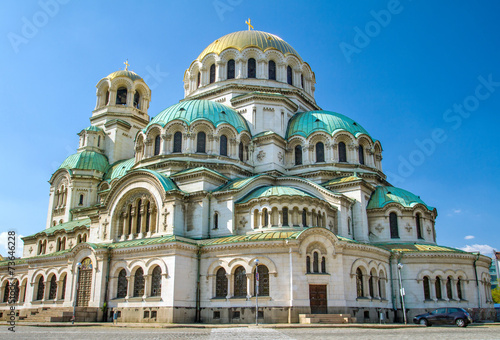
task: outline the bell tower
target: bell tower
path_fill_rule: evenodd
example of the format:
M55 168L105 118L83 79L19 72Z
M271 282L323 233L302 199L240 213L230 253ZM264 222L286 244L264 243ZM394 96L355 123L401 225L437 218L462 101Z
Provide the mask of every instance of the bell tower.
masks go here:
M104 140L101 147L108 158L110 164L120 160L131 158L134 156L134 139L138 131L144 128L149 122L150 118L148 114L149 103L151 99L151 91L145 82L139 75L132 71L128 70L128 60L125 63L125 69L114 72L99 81L97 85L97 103L90 119L92 125L102 130L104 134L103 138Z

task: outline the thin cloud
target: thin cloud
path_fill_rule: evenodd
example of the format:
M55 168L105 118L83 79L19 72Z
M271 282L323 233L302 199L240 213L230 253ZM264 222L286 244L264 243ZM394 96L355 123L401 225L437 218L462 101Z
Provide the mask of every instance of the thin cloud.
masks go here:
M459 214L463 211L460 209L454 209L453 212L455 214Z
M474 239L476 237L472 235L468 235L463 238L466 240Z
M494 251L494 248L488 245L472 244L474 245L467 245L464 247L458 249L460 249L467 252L478 252L484 255L489 256L491 257Z
M9 237L8 232L1 232L0 235L0 254L6 259L9 255ZM17 234L19 235L16 235L15 248L15 256L17 257L21 257L23 252L23 248L24 242L20 239L25 236ZM12 248L12 243L10 245ZM10 241L12 242L12 238Z

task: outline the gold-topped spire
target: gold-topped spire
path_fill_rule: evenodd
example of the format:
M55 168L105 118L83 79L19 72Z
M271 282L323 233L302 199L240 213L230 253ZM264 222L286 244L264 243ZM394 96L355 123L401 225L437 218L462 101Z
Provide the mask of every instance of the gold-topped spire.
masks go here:
M244 22L248 25L248 30L254 29L254 28L251 24L251 20L249 17L247 21Z
M124 61L125 67L125 71L128 71L128 65L129 67L128 58L125 63Z

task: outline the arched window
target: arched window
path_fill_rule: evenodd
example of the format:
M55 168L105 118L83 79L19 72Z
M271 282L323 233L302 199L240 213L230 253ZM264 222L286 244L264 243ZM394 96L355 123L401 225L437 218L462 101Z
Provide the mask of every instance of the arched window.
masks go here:
M83 234L82 238L82 242L86 242L87 240L87 234Z
M302 212L302 223L303 227L307 227L308 226L307 223L307 210L304 208Z
M311 263L310 256L307 256L306 259L306 273L311 273Z
M178 131L174 135L173 153L178 153L182 152L182 133Z
M200 153L206 153L206 136L205 132L202 131L197 134L197 152Z
M418 212L416 215L416 224L417 238L419 239L423 239L422 235L421 222L421 216Z
M452 280L451 276L448 276L446 284L447 298L451 300L453 298L452 291Z
M339 158L339 162L347 162L346 147L345 143L343 142L339 142L338 147Z
M399 234L398 223L397 214L393 212L389 214L390 230L391 239L392 238L399 238Z
M240 142L239 145L239 159L240 161L244 161L244 147L243 142Z
M84 197L84 195L82 194L80 194L79 199L79 205L83 205Z
M228 141L226 136L224 135L223 134L220 138L220 155L223 156L228 156L227 143Z
M259 276L259 286L258 295L261 296L269 296L269 272L268 268L264 265L258 265L257 268ZM254 292L256 292L256 290L255 269L254 272Z
M161 296L161 278L162 272L160 266L156 266L153 270L152 274L151 289L151 296Z
M326 273L326 259L323 255L321 263L321 271L322 273Z
M7 280L4 293L3 300L1 301L6 302L10 301L9 300L10 288L10 282Z
M61 240L59 237L56 242L56 252L61 250Z
M144 277L144 273L142 268L138 268L135 273L134 280L134 292L133 296L136 297L140 297L144 295L144 286L145 282Z
M441 285L441 281L440 277L437 277L435 283L435 288L436 298L439 300L443 299L442 298Z
M316 145L315 150L316 148L316 162L324 162L325 160L324 149L324 145L322 142L318 142Z
M227 298L228 282L226 275L226 272L224 268L219 268L217 272L216 273L216 297L219 298Z
M314 273L318 273L319 271L319 256L318 252L314 252L313 255L313 271Z
M291 85L293 85L293 77L292 68L289 66L287 66L287 83Z
M301 145L297 145L295 148L295 165L302 165L302 149Z
M142 215L141 211L142 205L142 201L143 200L139 199L137 204L136 213L137 217L136 222L136 234L142 233L141 232Z
M57 284L56 277L57 276L53 275L50 281L49 291L49 295L48 299L51 300L55 299L57 295Z
M106 92L105 103L105 105L108 105L109 103L110 93L108 89Z
M240 267L237 267L234 273L234 297L245 297L247 294L247 285L246 272L243 266L238 266Z
M256 62L254 58L250 58L248 61L247 69L248 73L248 78L256 78Z
M216 72L215 68L215 64L212 64L210 67L210 71L209 80L210 84L215 82L215 70Z
M146 212L145 231L147 234L150 230L150 226L151 212L151 204L149 201L146 206Z
M38 300L42 300L44 296L44 293L45 287L43 275L42 277L41 275L38 281L37 299Z
M227 79L234 79L235 77L235 61L236 60L232 59L228 61L227 66Z
M358 151L359 159L359 163L361 164L365 164L364 155L364 149L362 145L359 145Z
M457 281L457 290L458 298L459 300L463 300L462 289L462 287L461 278L458 278Z
M154 148L154 155L159 155L160 153L161 138L160 135L158 135L155 137Z
M269 77L267 77L271 80L276 80L276 63L272 60L270 60L268 66L268 71Z
M18 302L19 298L19 293L20 289L19 285L19 281L17 279L13 281L12 285L9 286L9 288L14 290L13 296L12 294L9 296L13 298L13 301ZM7 286L6 289L7 291Z
M123 269L119 272L118 278L117 289L117 298L124 298L128 295L127 294L128 283L126 275L126 271L127 270Z
M132 205L129 205L128 214L128 234L131 234L132 232L132 222L133 218L132 213Z
M134 101L133 106L138 109L140 109L140 94L137 90L134 95Z
M67 276L68 275L64 274L64 277L62 281L62 285L61 300L64 300L65 298L66 287L67 281Z
M304 88L304 78L302 73L301 76L301 88Z
M214 217L213 221L214 219L213 229L218 229L218 225L219 223L218 218L219 220L219 215L218 213L214 213Z
M197 74L197 88L200 87L201 81L201 74L199 71Z
M357 297L363 297L364 295L363 279L363 275L362 272L360 268L359 267L356 271L356 281Z
M288 226L289 224L288 216L289 212L287 207L284 207L282 210L282 225L284 226Z
M263 222L263 226L266 227L269 225L269 214L267 209L265 207L263 210L263 217L264 221Z
M122 87L117 90L116 103L118 105L126 105L127 101L127 88L123 87Z

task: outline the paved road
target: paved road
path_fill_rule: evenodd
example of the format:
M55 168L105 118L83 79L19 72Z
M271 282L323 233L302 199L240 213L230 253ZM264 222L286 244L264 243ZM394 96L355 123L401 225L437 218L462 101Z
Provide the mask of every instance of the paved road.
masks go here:
M423 339L427 340L442 339L500 339L500 326L482 326L470 326L465 329L451 326L445 327L385 329L349 328L322 328L310 329L290 328L284 329L262 328L220 328L206 329L184 328L162 329L134 328L90 327L39 327L17 326L15 333L8 332L6 328L0 329L0 339L48 339L52 340L59 339L69 340L74 339L83 339L88 340L97 339L102 340L119 339L123 340L136 339L144 340L153 339L181 339L222 340L227 339L250 340L301 339L299 340L334 338L353 338L357 340L366 339Z

